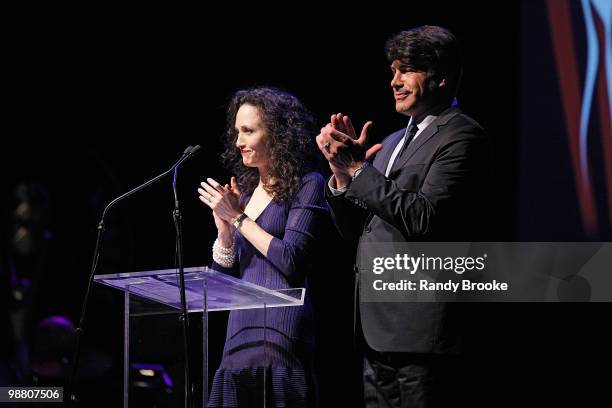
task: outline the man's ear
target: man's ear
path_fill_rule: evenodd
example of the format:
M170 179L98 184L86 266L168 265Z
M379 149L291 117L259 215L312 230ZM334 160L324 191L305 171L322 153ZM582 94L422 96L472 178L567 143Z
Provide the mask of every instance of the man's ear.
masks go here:
M444 91L448 88L446 80L444 77L441 78L437 76L432 76L431 78L430 76L429 89L431 91L433 91L437 89Z

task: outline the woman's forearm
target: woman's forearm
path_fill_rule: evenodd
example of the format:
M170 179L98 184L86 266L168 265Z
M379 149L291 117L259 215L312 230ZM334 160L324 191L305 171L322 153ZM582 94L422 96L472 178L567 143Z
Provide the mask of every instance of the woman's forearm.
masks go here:
M269 247L272 240L273 236L261 228L256 222L251 219L247 217L239 225L238 229L245 238L262 254L267 257Z

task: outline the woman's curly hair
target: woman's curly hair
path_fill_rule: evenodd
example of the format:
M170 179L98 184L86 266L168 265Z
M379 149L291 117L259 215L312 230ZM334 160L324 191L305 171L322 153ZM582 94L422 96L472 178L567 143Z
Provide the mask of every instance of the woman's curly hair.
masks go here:
M225 137L225 150L221 156L225 167L236 175L239 188L243 193L252 194L259 182L258 168L244 166L240 152L236 147L237 133L235 126L237 112L242 104L248 104L257 108L268 138L270 168L271 184L264 184L264 188L277 202L291 199L303 174L316 169L319 156L314 137L316 135L314 118L311 114L297 98L287 92L274 88L258 87L237 91L232 97L228 107Z

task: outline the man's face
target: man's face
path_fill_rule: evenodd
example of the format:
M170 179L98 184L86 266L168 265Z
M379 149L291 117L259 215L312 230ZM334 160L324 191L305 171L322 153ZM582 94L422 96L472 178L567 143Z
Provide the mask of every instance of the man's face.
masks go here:
M391 66L393 77L390 83L394 93L396 111L404 115L417 117L425 113L435 105L435 93L436 84L427 73L412 70L404 65L398 60L394 60Z

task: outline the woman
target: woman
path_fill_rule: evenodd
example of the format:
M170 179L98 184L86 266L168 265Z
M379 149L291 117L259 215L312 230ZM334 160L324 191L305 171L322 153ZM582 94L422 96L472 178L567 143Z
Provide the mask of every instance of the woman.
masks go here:
M228 112L226 150L222 156L227 166L238 176L231 178L230 185L222 185L210 178L198 189L200 200L211 208L219 236L213 246L213 269L238 275L241 279L272 289L282 289L307 286L306 279L314 261L323 255L316 240L330 220L324 196L324 177L313 170L318 156L314 139L314 121L299 100L285 92L268 88L255 88L237 92L231 100ZM261 406L265 376L267 406L316 407L316 386L313 363L313 333L312 310L307 289L304 306L267 309L265 348L262 328L263 314L261 309L234 311L230 313L222 362L214 377L209 406Z

